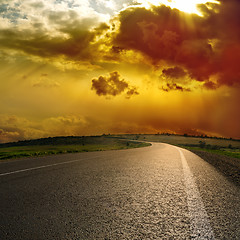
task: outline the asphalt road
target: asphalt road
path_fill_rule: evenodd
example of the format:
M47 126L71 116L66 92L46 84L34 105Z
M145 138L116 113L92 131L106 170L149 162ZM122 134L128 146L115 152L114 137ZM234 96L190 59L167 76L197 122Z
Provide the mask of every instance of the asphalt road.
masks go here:
M191 152L166 144L154 143L151 147L136 149L100 152L59 155L30 159L15 160L0 164L0 239L19 240L17 239L32 240L104 239L127 239L131 240L138 239L240 239L240 189L226 178L212 166Z

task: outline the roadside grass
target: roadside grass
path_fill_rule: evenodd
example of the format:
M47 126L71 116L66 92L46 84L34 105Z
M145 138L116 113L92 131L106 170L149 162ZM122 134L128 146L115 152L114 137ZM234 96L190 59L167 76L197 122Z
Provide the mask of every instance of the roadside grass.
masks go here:
M192 147L181 145L183 146L179 146L182 147L191 151L192 150L199 151L203 151L212 153L222 155L240 159L240 149L234 149L224 148L216 149L212 149L197 147Z
M193 150L202 151L223 155L236 158L240 158L240 141L238 140L225 139L200 137L182 136L177 135L153 134L128 134L126 135L115 135L115 137L119 137L123 138L143 141L152 142L161 142L170 144L185 148L189 150Z
M14 143L0 144L0 160L24 157L41 156L54 154L99 151L123 149L135 148L149 146L149 142L161 142L170 144L185 148L189 150L203 151L227 156L236 158L240 158L240 141L238 140L211 138L185 136L162 134L127 134L125 135L109 135L82 137L57 137L23 141ZM133 140L144 141L140 142L128 141Z
M125 135L113 135L113 136L121 138L136 140L151 142L160 142L167 143L175 145L186 145L190 144L199 145L200 140L201 141L205 141L206 145L210 144L210 145L214 146L215 145L222 147L227 147L230 145L234 148L240 148L240 140L236 140L211 138L197 137L175 135L171 135L151 134L127 134Z
M34 140L26 141L15 143L7 144L0 144L0 160L2 160L14 158L31 157L48 155L68 153L75 153L84 152L101 151L112 150L125 149L136 148L150 146L150 144L146 143L134 142L126 140L122 140L106 137L81 137L77 138L73 137L65 137L61 138L56 138L47 139L41 139L41 141ZM74 144L62 144L65 142L74 142ZM38 144L41 143L41 145Z

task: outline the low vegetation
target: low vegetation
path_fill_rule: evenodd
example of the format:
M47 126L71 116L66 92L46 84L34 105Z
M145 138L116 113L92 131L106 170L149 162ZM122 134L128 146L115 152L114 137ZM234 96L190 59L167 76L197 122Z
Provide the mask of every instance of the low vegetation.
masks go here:
M116 135L115 137L144 141L153 142L161 142L170 144L178 146L192 150L204 151L222 155L224 155L236 158L240 158L240 140L213 137L203 136L190 136L186 134L184 135L162 134L130 134L128 135Z
M127 134L125 135L110 135L78 137L56 137L22 141L11 143L0 144L0 160L4 159L34 156L39 156L53 154L98 151L134 148L149 146L150 144L144 142L162 142L182 147L194 151L202 151L217 154L228 156L236 158L240 158L240 140L201 136L178 135L166 134ZM139 140L137 141L129 141L131 140ZM142 140L143 142L137 142Z
M108 136L93 136L91 137L62 137L46 138L33 140L21 141L13 143L0 144L0 160L8 159L13 158L27 157L49 155L54 154L83 152L113 150L120 149L138 148L151 145L149 143L145 143L137 142L126 140L121 140L116 138L112 138Z

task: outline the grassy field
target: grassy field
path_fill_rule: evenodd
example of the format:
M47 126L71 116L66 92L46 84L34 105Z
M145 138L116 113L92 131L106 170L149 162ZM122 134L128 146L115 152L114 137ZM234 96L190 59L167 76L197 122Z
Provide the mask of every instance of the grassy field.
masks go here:
M61 137L41 139L4 144L0 144L0 160L4 160L14 158L27 157L49 155L54 154L83 152L98 151L135 148L149 146L150 144L146 143L142 143L125 140L120 140L115 138L111 138L103 136L99 137L98 136L94 137Z
M231 157L238 158L240 159L240 150L239 148L237 149L222 148L218 149L214 150L216 149L201 148L199 147L195 147L181 146L183 147L191 151L191 150L194 151L204 151L217 154L223 155Z
M170 144L182 147L191 150L199 150L228 156L238 158L240 158L240 141L238 140L224 139L210 138L194 137L187 136L169 135L162 135L158 134L154 135L146 134L140 134L134 135L136 134L132 135L116 135L116 137L124 138L129 139L133 139L142 141L155 142L161 142Z
M223 139L209 138L195 137L172 135L163 135L157 134L153 135L149 134L132 134L128 135L116 135L84 137L59 137L40 139L26 141L22 141L14 143L0 144L0 160L23 157L38 156L54 154L83 152L96 151L101 151L119 149L137 148L140 147L149 146L149 143L134 142L128 140L135 140L151 142L160 142L172 144L178 146L194 151L202 151L238 158L240 158L240 141L238 140ZM124 141L120 139L125 139Z

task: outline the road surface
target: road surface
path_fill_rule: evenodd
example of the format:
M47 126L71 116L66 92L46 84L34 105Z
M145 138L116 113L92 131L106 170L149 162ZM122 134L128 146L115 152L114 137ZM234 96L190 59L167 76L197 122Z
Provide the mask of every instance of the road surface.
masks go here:
M213 167L191 152L167 144L153 143L152 147L126 150L59 155L29 159L16 160L0 163L0 239L19 240L44 240L48 239L67 240L122 239L126 240L157 239L240 239L240 188L230 182Z

